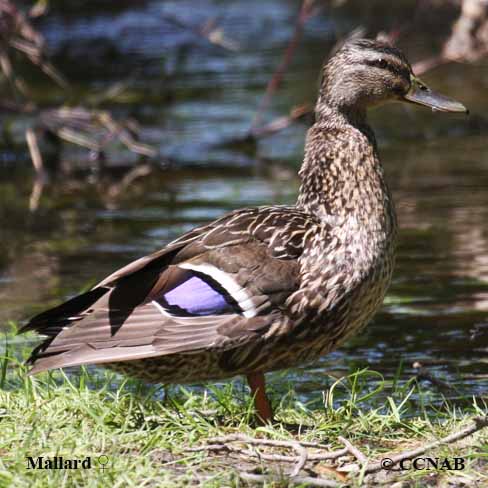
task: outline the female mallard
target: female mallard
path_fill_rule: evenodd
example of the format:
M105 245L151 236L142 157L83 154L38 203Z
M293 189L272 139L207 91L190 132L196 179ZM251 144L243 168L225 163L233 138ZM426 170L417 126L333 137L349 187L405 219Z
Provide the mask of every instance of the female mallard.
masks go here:
M296 206L269 206L234 211L205 226L194 229L156 253L137 260L115 272L89 291L33 318L22 330L36 330L48 338L32 352L32 374L48 369L86 364L101 364L150 382L183 383L246 375L261 419L268 420L273 415L265 394L264 372L285 368L312 361L331 351L368 322L382 303L392 273L396 222L393 202L384 178L374 136L366 118L366 108L390 101L406 101L449 112L467 112L462 104L433 92L415 76L405 56L397 49L384 43L368 40L356 40L346 44L325 64L316 110L316 123L308 130L304 161L300 173L302 183Z

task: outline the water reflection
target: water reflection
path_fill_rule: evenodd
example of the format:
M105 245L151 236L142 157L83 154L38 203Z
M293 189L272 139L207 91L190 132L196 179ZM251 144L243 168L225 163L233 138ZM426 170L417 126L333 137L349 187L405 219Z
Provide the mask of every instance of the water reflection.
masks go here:
M227 55L195 40L194 35L158 20L162 8L185 17L190 2L145 2L131 9L112 12L58 13L43 20L40 27L54 50L55 61L84 91L87 84L102 87L120 76L122 69L137 73L125 99L114 106L122 114L134 113L142 123L144 139L159 148L161 168L153 167L134 178L109 170L125 157L119 154L104 167L78 175L75 155L69 150L60 157L75 168L56 176L37 194L32 195L32 174L22 151L3 146L0 171L0 329L9 319L20 321L88 287L127 262L160 247L187 230L235 208L273 203L293 203L298 189L296 170L301 160L306 123L299 123L246 149L220 143L247 132L265 85L289 36L291 27L281 28L294 13L292 2L229 2L223 21L224 31L242 46L239 54ZM305 399L312 396L325 371L339 372L368 365L391 379L402 358L406 377L414 372L411 365L418 360L466 395L485 393L488 356L487 322L488 296L488 154L483 126L462 119L392 106L371 114L397 205L400 229L397 265L394 280L383 309L365 333L312 367L289 372L282 380L292 382ZM271 108L269 116L281 114L295 104L314 100L317 70L327 49L333 22L340 23L342 19L323 16L314 20L293 66ZM481 114L488 106L484 66L447 66L425 78L439 90L457 96ZM222 11L219 2L197 3L202 17ZM99 46L82 71L78 56L94 43Z

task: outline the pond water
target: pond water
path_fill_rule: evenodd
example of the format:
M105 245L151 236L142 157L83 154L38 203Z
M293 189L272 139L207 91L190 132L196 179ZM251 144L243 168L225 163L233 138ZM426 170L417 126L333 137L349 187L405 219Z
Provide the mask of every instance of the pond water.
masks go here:
M112 5L60 11L56 9L35 23L48 41L55 63L70 79L75 98L102 92L119 79L130 79L126 92L103 105L119 117L133 116L142 126L142 139L157 148L159 167L125 185L122 170L96 170L54 175L34 206L33 175L21 137L27 118L1 115L13 134L0 145L0 331L10 321L22 321L93 284L131 260L158 249L183 232L235 208L274 203L294 203L299 183L296 174L302 158L306 120L251 145L225 144L231 138L243 136L249 128L268 82L292 33L298 2L270 1L223 2L207 0L200 2L123 2L115 11ZM455 395L484 395L488 382L488 124L481 116L488 108L488 63L474 65L451 65L436 69L424 77L432 86L464 102L473 112L469 119L398 106L384 107L370 116L379 140L381 154L397 206L400 230L396 270L384 307L364 333L312 367L288 372L286 377L305 398L315 395L324 371L346 371L368 366L391 379L402 360L404 380L413 374L412 363L420 360L432 374L458 389ZM282 85L264 115L266 122L287 112L293 105L314 102L319 67L336 35L363 22L375 27L370 13L348 8L322 12L310 20ZM174 17L195 27L216 16L227 38L240 47L235 53L212 45L192 31L167 20ZM403 41L412 59L419 59L439 41L436 31ZM32 78L30 82L45 106L59 99L59 90L53 89L47 80ZM87 153L65 147L63 159L87 166ZM117 150L108 156L108 167L121 166L131 161L130 155ZM389 9L385 18L402 15L400 1L394 10Z

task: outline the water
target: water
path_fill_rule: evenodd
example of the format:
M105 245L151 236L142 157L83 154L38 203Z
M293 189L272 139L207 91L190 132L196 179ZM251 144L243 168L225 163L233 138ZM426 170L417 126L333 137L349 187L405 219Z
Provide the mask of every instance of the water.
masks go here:
M130 163L130 154L119 150L109 156L107 170L60 173L43 190L37 205L33 193L33 177L22 140L26 118L5 114L1 116L12 128L11 140L0 145L0 328L10 320L22 321L93 284L131 260L158 249L183 232L235 208L274 203L294 203L299 183L296 175L301 159L307 122L301 122L252 146L222 144L247 132L265 88L292 32L296 2L206 2L163 2L126 3L114 10L114 6L60 12L55 10L37 24L47 40L57 65L69 78L77 98L102 91L121 78L131 78L125 94L104 105L120 117L133 116L141 123L143 139L157 147L160 167L124 186L122 172L112 168ZM412 363L420 360L432 374L455 386L465 396L484 394L488 383L488 152L486 138L487 125L477 114L486 113L487 63L471 66L445 66L424 77L434 87L463 101L474 114L470 119L392 105L373 112L371 117L397 207L400 229L396 271L384 307L365 332L314 366L288 372L283 381L291 380L304 399L315 397L325 371L339 372L367 366L392 379L401 359L404 365L403 380L413 375ZM322 13L310 22L282 86L265 114L265 121L286 113L292 105L314 101L318 69L336 32L370 21L369 13L344 9ZM211 45L199 36L160 18L163 13L195 25L219 15L225 35L240 46L236 54ZM32 86L46 105L60 95L45 80L31 79ZM409 50L411 57L419 59L435 39L421 32ZM61 158L70 166L86 166L86 153L65 147ZM402 1L397 10L387 14L401 16Z

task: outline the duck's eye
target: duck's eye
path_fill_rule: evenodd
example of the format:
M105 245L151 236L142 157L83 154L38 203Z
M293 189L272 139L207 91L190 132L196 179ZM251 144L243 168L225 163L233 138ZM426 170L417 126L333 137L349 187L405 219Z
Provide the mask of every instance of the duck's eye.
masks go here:
M388 61L383 58L375 58L377 59L372 59L365 61L365 64L374 67L382 69L391 69L389 64Z

